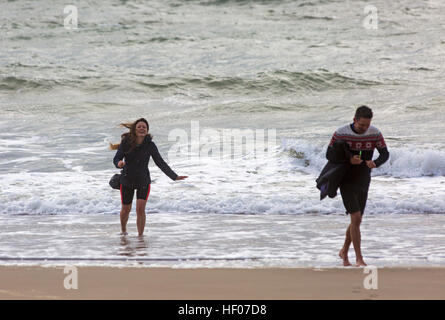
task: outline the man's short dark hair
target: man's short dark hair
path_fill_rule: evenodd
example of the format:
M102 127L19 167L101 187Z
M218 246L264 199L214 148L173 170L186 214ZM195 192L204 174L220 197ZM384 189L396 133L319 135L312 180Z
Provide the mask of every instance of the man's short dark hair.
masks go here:
M363 118L372 119L373 115L372 109L364 105L362 106L361 106L356 109L355 118L357 120L361 118Z

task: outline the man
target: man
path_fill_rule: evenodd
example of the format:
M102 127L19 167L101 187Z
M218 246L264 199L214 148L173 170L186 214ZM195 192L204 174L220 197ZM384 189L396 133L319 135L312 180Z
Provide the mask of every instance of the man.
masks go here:
M360 226L368 195L372 169L380 166L388 160L389 154L383 137L380 131L375 127L370 125L373 115L372 110L366 106L360 106L356 111L353 123L344 126L337 129L332 138L327 151L326 156L328 160L333 161L334 153L333 147L335 142L340 140L346 142L349 146L351 154L349 161L351 165L341 181L340 186L340 191L347 215L349 212L351 222L346 231L346 235L344 244L338 255L343 259L343 266L351 266L348 257L348 250L352 241L356 256L356 266L366 266L361 251L361 241ZM374 161L372 160L375 147L379 152L379 157Z

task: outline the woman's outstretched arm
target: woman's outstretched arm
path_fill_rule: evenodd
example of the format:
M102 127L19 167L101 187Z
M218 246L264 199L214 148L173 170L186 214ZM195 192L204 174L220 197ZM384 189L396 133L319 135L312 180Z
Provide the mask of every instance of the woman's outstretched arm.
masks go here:
M165 174L173 180L182 180L183 178L181 175L181 177L176 174L168 165L163 159L158 150L157 146L151 141L149 144L149 151L155 163L164 173ZM178 178L182 178L182 179L178 179Z

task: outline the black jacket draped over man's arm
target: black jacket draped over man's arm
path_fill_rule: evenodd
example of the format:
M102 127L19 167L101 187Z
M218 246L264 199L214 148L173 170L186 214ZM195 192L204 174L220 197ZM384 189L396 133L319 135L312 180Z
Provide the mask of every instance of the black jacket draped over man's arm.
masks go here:
M334 198L337 194L337 190L345 174L349 169L351 165L350 160L352 154L349 149L349 145L345 141L339 140L335 141L333 145L328 147L326 154L326 157L329 161L322 170L319 176L316 180L317 184L317 188L321 191L320 196L320 200L324 199L327 195L331 198Z

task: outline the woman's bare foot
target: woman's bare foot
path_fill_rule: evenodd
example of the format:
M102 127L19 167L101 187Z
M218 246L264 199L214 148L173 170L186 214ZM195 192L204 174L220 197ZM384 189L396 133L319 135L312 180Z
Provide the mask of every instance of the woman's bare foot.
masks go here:
M347 254L345 254L344 249L341 249L339 253L339 257L343 260L343 266L351 266L351 263L349 262Z

